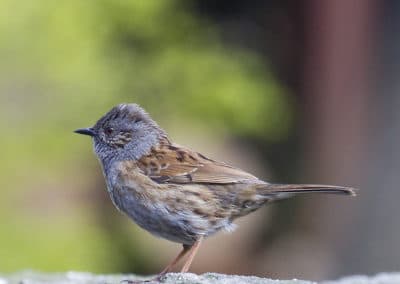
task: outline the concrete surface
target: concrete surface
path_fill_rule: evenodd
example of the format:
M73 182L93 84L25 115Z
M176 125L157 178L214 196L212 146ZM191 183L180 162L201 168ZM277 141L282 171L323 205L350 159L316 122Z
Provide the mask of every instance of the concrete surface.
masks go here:
M111 284L115 283L120 284L122 280L143 280L147 278L133 275L95 275L90 273L76 272L58 273L46 274L28 271L12 274L0 274L0 284L90 284ZM317 282L293 279L294 280L276 280L251 276L246 276L228 275L213 273L208 273L200 275L189 273L184 274L176 273L169 273L161 283L171 284L170 283L182 284L186 283L191 284L236 284L240 283L259 284L316 284ZM321 284L400 284L400 273L383 273L373 276L351 276L342 278L338 280L318 282Z

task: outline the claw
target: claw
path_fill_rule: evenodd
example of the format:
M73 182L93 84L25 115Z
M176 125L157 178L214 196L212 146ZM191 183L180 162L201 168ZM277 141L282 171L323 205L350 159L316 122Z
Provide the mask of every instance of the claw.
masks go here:
M128 279L122 280L119 282L122 284L135 284L152 283L158 283L163 282L166 278L166 274L160 274L153 278L145 280L126 280Z

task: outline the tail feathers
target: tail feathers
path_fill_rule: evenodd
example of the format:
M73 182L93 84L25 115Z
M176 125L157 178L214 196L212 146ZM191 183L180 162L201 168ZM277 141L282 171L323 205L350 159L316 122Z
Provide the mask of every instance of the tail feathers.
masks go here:
M340 194L354 196L356 195L355 188L340 186L327 185L309 184L267 184L262 186L260 189L265 194L289 193L297 194L298 193L321 193Z

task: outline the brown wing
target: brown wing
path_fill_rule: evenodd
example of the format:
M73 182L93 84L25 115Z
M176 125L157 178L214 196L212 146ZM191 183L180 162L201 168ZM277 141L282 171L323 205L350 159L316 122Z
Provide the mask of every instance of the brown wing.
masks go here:
M219 184L226 184L239 183L251 181L259 181L256 177L239 169L230 166L223 163L214 161L206 157L201 154L182 147L177 145L167 144L163 144L156 148L153 148L151 153L138 161L138 166L145 174L158 183L196 183Z

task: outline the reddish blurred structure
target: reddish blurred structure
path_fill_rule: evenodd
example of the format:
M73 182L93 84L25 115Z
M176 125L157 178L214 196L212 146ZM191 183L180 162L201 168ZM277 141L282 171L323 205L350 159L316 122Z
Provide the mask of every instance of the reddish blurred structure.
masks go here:
M318 177L318 182L348 184L362 186L364 177L364 158L367 154L368 128L370 124L369 106L372 96L374 84L371 80L374 76L372 67L376 41L377 5L374 1L354 0L349 2L339 1L325 1L309 0L307 4L306 18L306 40L303 88L306 103L304 109L305 120L303 131L307 132L303 137L305 146L304 161L308 176ZM330 258L321 260L324 264L321 268L319 277L335 276L340 270L351 274L352 270L344 269L341 265L355 266L350 263L345 263L353 249L348 244L350 235L356 234L354 223L360 205L359 197L355 200L340 202L336 200L323 201L318 209L309 202L305 208L308 217L313 223L314 231L325 250L329 250ZM367 194L369 189L363 187L360 196ZM315 208L319 216L313 216ZM314 273L310 270L307 274Z
M299 201L302 206L292 206L288 231L282 231L263 246L262 251L251 252L247 258L246 269L253 268L254 273L283 278L295 277L318 280L337 277L344 274L369 273L397 270L400 259L397 242L400 238L399 206L400 192L397 187L400 182L400 156L397 150L397 138L400 128L399 102L397 93L400 87L398 80L400 65L398 53L400 49L399 28L400 2L367 0L335 1L306 0L306 1L257 1L250 4L240 1L221 1L217 4L204 0L199 6L199 10L212 18L221 26L226 40L258 51L269 59L278 77L296 94L301 107L297 135L289 145L286 152L290 152L292 144L301 143L299 164L304 176L295 178L295 182L309 182L351 185L360 188L359 197L351 199L316 197ZM287 222L288 206L280 210L276 205L277 212L273 216L282 218L272 222L276 226L266 229L279 231L279 222ZM284 165L293 165L293 155L286 158Z

